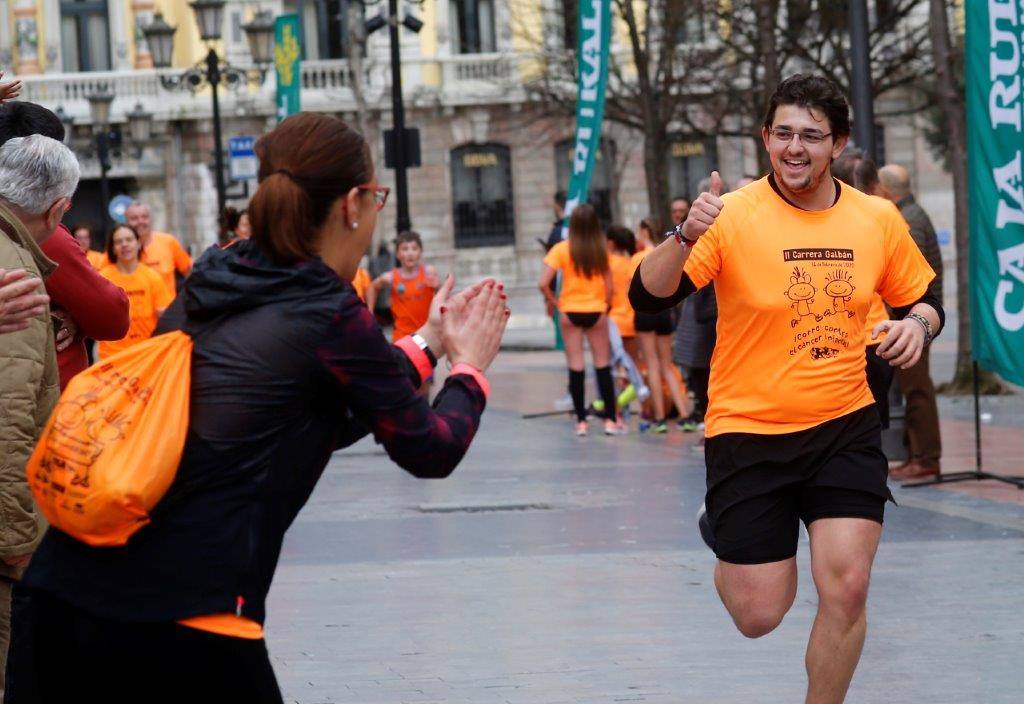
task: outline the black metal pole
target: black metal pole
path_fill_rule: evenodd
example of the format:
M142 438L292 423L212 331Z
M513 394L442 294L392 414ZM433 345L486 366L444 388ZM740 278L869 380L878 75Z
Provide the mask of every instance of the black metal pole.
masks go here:
M979 371L977 360L973 360L972 368L973 384L974 406L976 465L976 472L981 473L982 469L981 431L980 404Z
M211 87L212 96L214 139L215 173L215 180L217 192L217 216L218 220L223 217L226 201L226 189L224 181L224 170L223 165L224 159L222 145L222 131L218 90L221 76L220 75L219 58L212 47L206 56L206 77Z
M866 0L849 0L850 52L852 71L852 83L851 87L854 118L853 128L855 144L875 161L877 157L874 130L873 94L868 37L868 14Z
M400 233L411 228L411 222L409 211L405 147L405 120L402 90L398 6L397 0L389 0L389 24L391 59L392 83L393 134L394 132L393 153L395 164L395 194L397 202L396 232Z
M103 125L100 132L96 136L97 153L100 169L100 180L102 216L104 243L110 234L112 227L112 222L109 210L110 200L110 192L108 176L108 172L111 166L109 159L109 126Z

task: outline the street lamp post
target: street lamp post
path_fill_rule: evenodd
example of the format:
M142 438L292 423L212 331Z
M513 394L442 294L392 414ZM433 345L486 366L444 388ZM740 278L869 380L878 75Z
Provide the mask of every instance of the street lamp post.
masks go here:
M196 0L189 4L194 11L201 39L209 45L206 57L192 67L177 75L160 73L161 85L168 90L186 88L194 93L207 85L211 88L214 138L215 181L217 193L218 217L224 212L226 198L226 188L224 178L224 160L219 93L221 83L232 89L251 82L264 83L268 67L273 59L274 21L269 11L258 11L252 21L243 26L256 68L252 71L236 67L219 57L212 43L220 40L225 0ZM153 58L156 69L169 69L172 63L173 39L176 28L169 25L158 12L152 23L143 29Z
M111 143L117 138L111 133L110 124L110 113L114 95L104 87L88 96L93 131L95 139L97 157L100 169L100 178L102 215L104 236L108 234L112 225L109 212L110 194L108 174L111 167L110 156Z
M852 0L849 4L849 17L852 75L851 89L854 113L854 141L870 159L877 160L879 156L875 145L873 98L872 80L870 62L868 15L866 0Z

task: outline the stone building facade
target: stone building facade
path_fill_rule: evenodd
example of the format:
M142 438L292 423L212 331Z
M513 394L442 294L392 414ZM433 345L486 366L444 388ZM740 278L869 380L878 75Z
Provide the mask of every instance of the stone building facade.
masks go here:
M427 258L465 283L490 274L506 280L514 312L508 339L514 344L538 344L551 340L536 285L543 250L538 241L552 229L552 195L567 185L572 117L547 115L528 99L522 84L527 62L511 10L527 0L425 0L422 4L401 2L400 15L415 15L424 25L418 34L401 29L406 125L419 129L422 164L409 172L410 210L414 228L424 236ZM150 203L156 227L176 233L195 254L217 240L216 199L212 166L212 106L209 92L167 91L162 87L141 31L158 11L177 29L174 54L177 71L195 64L205 51L186 0L0 0L0 68L24 80L23 98L60 111L73 121L69 142L82 160L84 178L69 220L99 220L102 209L88 96L102 87L113 92L112 123L124 138L110 174L113 190ZM301 71L302 109L335 113L355 124L361 122L353 75L347 68L343 10L360 5L339 0L277 0L259 3L258 9L296 13L302 18L305 50ZM648 213L640 134L606 123L593 188L603 219L633 226ZM757 171L756 145L751 139L680 137L672 147L670 179L674 193L692 195L699 177L718 167L728 182ZM920 198L941 231L952 229L950 181L925 148L919 123L911 115L885 124L886 157L910 166ZM362 118L375 153L381 183L392 185L392 171L383 167L383 130L391 126L389 44L386 30L369 35L359 86L366 99ZM222 94L223 136L260 135L275 125L273 69L265 82ZM257 4L228 0L219 52L237 66L250 60L242 27ZM153 117L153 135L144 145L131 142L127 128L128 114L139 107ZM228 204L243 208L256 185L250 181L229 184ZM394 237L394 206L384 210L376 234L381 242ZM543 10L555 0L530 0ZM386 3L377 3L366 11L374 14Z

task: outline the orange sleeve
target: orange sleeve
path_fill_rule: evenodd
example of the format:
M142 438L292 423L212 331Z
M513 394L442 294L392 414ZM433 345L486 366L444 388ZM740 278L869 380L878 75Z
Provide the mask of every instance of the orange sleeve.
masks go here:
M169 237L169 242L175 269L184 276L188 275L192 266L192 259L175 237Z
M721 243L721 230L723 222L719 220L701 237L692 249L684 265L684 270L698 290L716 278L721 271L722 264Z
M894 206L887 214L888 221L885 230L885 239L886 259L877 291L890 306L896 308L912 304L923 296L935 274L911 236L907 224Z
M543 263L555 270L565 270L569 257L569 246L568 241L563 241L558 243L548 252L544 258Z

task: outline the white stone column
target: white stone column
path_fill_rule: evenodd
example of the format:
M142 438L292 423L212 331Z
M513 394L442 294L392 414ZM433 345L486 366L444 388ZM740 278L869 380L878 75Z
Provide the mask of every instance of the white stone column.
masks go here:
M46 61L45 66L45 73L59 73L63 71L61 32L61 21L59 0L44 0L42 4L42 25L45 29L46 43L44 48Z
M13 56L12 28L9 20L10 16L10 8L7 0L0 0L0 69L9 72L13 70L12 64Z
M107 4L108 8L108 27L111 49L111 69L117 71L130 70L132 67L129 47L136 40L128 35L128 18L127 14L128 4L125 0L109 0Z

